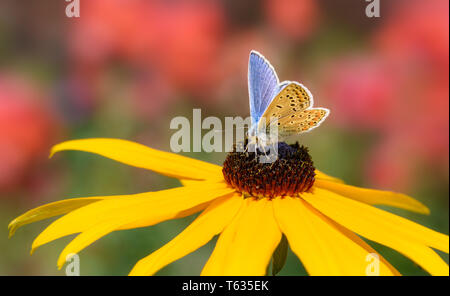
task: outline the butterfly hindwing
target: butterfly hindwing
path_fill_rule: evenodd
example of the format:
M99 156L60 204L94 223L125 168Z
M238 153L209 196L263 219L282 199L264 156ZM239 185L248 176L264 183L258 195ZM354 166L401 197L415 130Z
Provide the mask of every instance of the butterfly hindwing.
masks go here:
M283 138L293 135L309 131L319 126L328 115L330 110L323 108L314 108L291 114L290 115L279 119L277 123L278 125L278 135Z

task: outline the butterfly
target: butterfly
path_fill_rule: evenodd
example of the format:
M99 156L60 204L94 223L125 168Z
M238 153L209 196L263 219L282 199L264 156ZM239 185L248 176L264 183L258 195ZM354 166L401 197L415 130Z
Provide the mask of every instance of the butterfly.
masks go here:
M285 138L305 132L307 132L319 126L329 114L329 110L325 108L313 108L313 97L309 90L299 82L291 81L284 81L280 83L277 75L273 67L267 59L257 51L252 50L249 57L248 80L251 125L248 133L250 137L261 139L266 139L271 132L271 124L276 126L278 141Z

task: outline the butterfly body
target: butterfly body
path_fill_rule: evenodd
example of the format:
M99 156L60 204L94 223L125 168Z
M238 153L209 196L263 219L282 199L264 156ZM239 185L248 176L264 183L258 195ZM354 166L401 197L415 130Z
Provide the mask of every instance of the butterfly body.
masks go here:
M329 114L329 110L325 108L313 108L313 97L309 90L303 85L294 81L285 81L280 83L277 75L272 65L259 53L251 50L249 62L249 70L248 77L249 89L250 111L252 122L249 132L249 138L254 142L270 140L272 142L276 142L288 137L309 131L320 125Z

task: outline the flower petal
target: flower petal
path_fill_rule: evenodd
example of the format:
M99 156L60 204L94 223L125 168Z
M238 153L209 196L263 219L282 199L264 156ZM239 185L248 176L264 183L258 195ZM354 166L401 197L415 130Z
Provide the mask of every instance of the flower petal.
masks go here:
M281 239L281 233L274 218L272 202L266 199L255 200L251 198L245 199L242 207L231 223L224 229L219 238L212 254L202 271L202 275L231 275L235 276L246 275L264 275L273 253Z
M120 220L124 217L127 223L123 223L116 229L128 229L132 227L141 227L153 225L166 220L177 218L188 210L195 207L200 208L206 206L205 203L219 197L233 193L233 189L229 187L223 182L209 182L205 181L197 186L182 187L159 191L130 195L125 195L118 198L99 201L80 208L67 214L50 224L35 240L32 245L32 251L38 247L44 244L64 236L72 234L86 231L98 224L108 221Z
M397 276L401 276L401 275L385 258L380 255L369 245L357 235L353 232L347 229L333 221L324 215L317 211L323 217L331 224L335 227L351 240L359 245L363 248L368 252L372 254L376 254L379 256L379 260L389 268L393 275ZM313 207L309 205L311 209Z
M404 194L387 191L377 190L357 187L349 185L332 182L319 179L315 181L314 187L315 186L332 191L340 195L356 200L372 205L386 205L400 208L424 214L429 214L430 212L427 207L418 201Z
M432 247L448 253L449 245L449 237L408 220L390 213L354 200L340 196L335 193L319 188L315 188L314 194L303 193L302 198L322 213L349 230L356 232L362 236L394 249L403 254L421 266L433 275L444 275L449 273L448 265L432 250L428 247Z
M203 182L198 180L193 180L181 179L180 182L183 186L186 186L198 184L198 182Z
M361 240L354 237L350 237L328 219L301 199L288 197L283 199L279 198L273 200L275 217L282 231L286 236L290 246L293 251L299 258L310 275L366 275L371 263L366 260L373 258L376 252ZM379 275L394 275L392 266L386 264L384 259L379 261ZM382 257L377 254L378 258Z
M152 275L165 266L183 257L204 245L223 230L225 226L229 224L242 205L243 201L242 197L237 194L231 197L223 197L212 202L208 208L182 232L168 243L148 256L140 260L133 268L129 275L133 276L144 275Z
M66 259L72 255L77 253L100 238L104 236L117 229L121 225L122 225L128 221L124 218L118 219L106 221L99 223L88 229L77 236L66 246L60 255L57 262L58 269L61 269L66 261Z
M198 180L223 178L220 166L168 152L159 151L140 144L129 141L119 139L97 138L85 139L68 141L55 145L52 149L50 157L54 155L57 151L74 150L95 153L128 165L151 170L160 173L164 175L181 179L191 179Z
M117 196L97 196L95 197L89 197L68 199L50 203L30 210L20 216L16 218L8 224L9 232L9 237L13 236L16 230L22 226L34 222L49 218L56 216L62 215L89 204L103 199L113 198Z
M344 183L344 181L340 179L326 174L316 169L315 172L316 176L316 180L319 179L328 181L333 182L340 183Z

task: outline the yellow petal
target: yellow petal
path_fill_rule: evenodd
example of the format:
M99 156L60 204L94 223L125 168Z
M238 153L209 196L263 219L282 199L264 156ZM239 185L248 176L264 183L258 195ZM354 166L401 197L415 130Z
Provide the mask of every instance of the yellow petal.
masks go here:
M373 254L377 254L377 252L363 240L357 235L353 232L342 226L333 221L319 212L317 211L320 215L326 219L328 223L332 224L333 226L354 242L363 248L369 253ZM401 276L401 275L385 258L378 254L379 258L380 261L389 268L393 275L397 276ZM308 204L308 206L312 209L314 208Z
M152 275L165 266L183 257L204 245L223 230L225 226L229 224L243 203L243 199L239 194L233 196L220 198L212 202L208 208L193 222L182 232L168 243L148 256L140 260L133 268L129 275L135 276L144 275Z
M362 236L394 249L403 254L418 264L433 275L439 275L448 274L449 270L447 264L432 250L428 247L432 247L448 253L449 243L449 237L403 218L357 201L340 196L335 193L315 187L314 194L303 193L301 197L322 213L349 230L356 232Z
M95 153L128 165L151 170L160 173L164 175L181 179L192 179L197 180L222 178L222 174L220 166L168 152L159 151L140 144L129 141L119 139L97 138L85 139L68 141L55 145L52 149L50 157L56 152L68 150L74 150Z
M30 210L18 217L11 221L8 227L9 229L9 236L11 237L19 227L34 222L49 218L56 216L62 215L89 204L103 199L113 198L116 196L98 196L96 197L92 197L78 198L68 199L50 203Z
M121 225L122 225L128 221L124 218L120 219L105 221L95 225L87 230L81 233L66 246L60 255L57 262L58 269L62 269L61 268L70 256L77 253L100 238L104 236L117 229Z
M60 255L57 264L59 269L61 269L69 255L77 253L83 249L97 240L113 231L118 230L134 228L141 227L146 225L142 225L142 221L138 221L130 223L129 224L130 218L128 217L119 218L105 221L95 225L80 234L73 240L67 245ZM195 213L202 210L207 207L211 203L207 202L184 211L179 212L174 218L181 218Z
M340 195L372 205L386 205L400 208L424 214L429 214L430 212L427 207L418 201L404 194L387 191L377 190L357 187L328 181L329 180L324 180L316 179L314 186L315 186L332 191Z
M340 183L344 183L344 181L338 178L331 176L328 175L316 169L315 171L316 177L315 175L316 180L319 179L328 181L333 182Z
M198 180L193 180L181 179L180 181L183 186L186 186L198 184L198 182L203 182Z
M99 201L80 208L67 214L50 224L35 240L32 245L32 251L36 248L44 244L64 236L85 231L97 225L109 220L113 220L125 218L128 223L123 223L116 229L127 229L132 226L137 227L141 227L153 225L163 221L180 217L179 215L187 210L203 204L213 199L235 192L223 182L205 182L196 186L182 187L154 192L151 192L125 196L118 198Z
M239 212L230 224L225 229L220 236L213 252L202 271L202 275L231 275L235 276L248 275L265 275L267 267L273 253L281 238L281 233L274 218L272 202L266 199L255 200L251 198L247 198L244 203Z
M328 219L301 199L288 197L283 199L280 198L274 199L274 213L282 232L286 235L290 246L293 251L299 258L310 275L336 275L368 275L367 270L370 272L370 261L375 256L382 257L361 240L354 237L350 237ZM379 260L379 275L394 275L392 266L386 264L386 260Z

